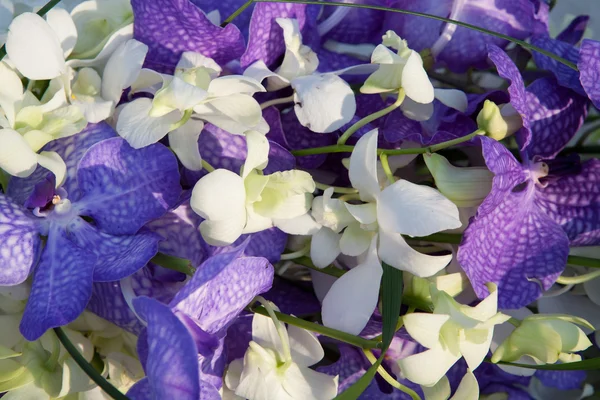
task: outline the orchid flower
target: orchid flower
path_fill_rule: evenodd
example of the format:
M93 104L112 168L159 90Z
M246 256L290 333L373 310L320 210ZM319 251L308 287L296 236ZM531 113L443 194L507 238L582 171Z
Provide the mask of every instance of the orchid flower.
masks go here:
M337 394L338 378L314 371L308 367L317 363L324 357L323 348L314 334L304 329L293 326L288 326L287 331L280 322L256 313L252 321L252 341L243 359L234 360L230 365L225 378L225 382L228 388L241 398L252 400L290 400L294 399L321 400L333 399Z
M376 64L380 67L368 77L360 91L365 94L386 93L396 93L402 88L406 97L402 103L401 108L405 116L416 121L426 121L432 116L434 111L433 102L435 98L446 105L462 112L466 112L467 104L467 97L462 91L454 89L434 89L425 69L420 54L408 47L406 40L402 40L394 31L387 31L383 38L382 44L377 46L371 55L371 63ZM394 53L389 47L397 51Z
M260 107L252 95L265 89L258 82L248 77L234 75L219 77L222 68L211 59L195 52L187 52L182 55L173 76L160 74L151 70L143 69L138 80L132 87L137 91L148 91L154 94L154 99L138 98L125 105L118 115L117 132L135 148L141 148L157 142L168 133L171 146L185 166L192 170L202 170L201 157L198 151L197 142L205 120L233 134L243 135L247 130L254 130L265 134L269 128L261 113ZM162 83L160 90L154 92L154 86Z
M302 216L308 212L315 185L309 173L297 170L277 172L264 176L261 171L266 167L268 160L269 143L263 135L254 131L249 131L246 135L248 154L240 176L226 169L218 169L201 178L194 187L190 203L193 210L206 220L200 224L200 232L208 244L219 246L232 244L242 234L262 231L273 226L281 227L285 231L284 225L279 222Z
M434 305L434 314L418 313L410 313L403 317L405 327L412 338L429 349L424 352L406 357L398 362L404 376L410 380L421 385L430 387L439 382L453 364L464 357L470 370L474 371L483 361L489 350L494 330L494 326L507 321L510 317L497 311L498 294L495 285L490 284L490 295L476 306L472 307L460 304L449 295L432 287L432 297ZM425 364L429 368L422 368Z
M320 74L315 72L319 62L317 55L307 46L302 44L302 37L297 19L281 18L275 20L283 30L286 49L283 61L277 70L273 73L262 60L256 61L245 70L244 75L255 78L258 82L267 79L267 90L274 91L290 86L294 89L293 100L295 104L294 109L300 123L314 132L323 133L330 133L342 127L352 119L356 110L356 104L353 92L349 85L337 75L348 71L348 69L329 73Z

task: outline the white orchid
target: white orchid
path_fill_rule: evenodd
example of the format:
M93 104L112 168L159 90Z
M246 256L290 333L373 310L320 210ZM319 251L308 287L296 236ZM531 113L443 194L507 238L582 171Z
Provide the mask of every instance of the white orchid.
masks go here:
M383 38L382 44L377 46L371 55L371 63L380 67L368 77L360 91L367 94L382 93L396 93L402 88L406 97L402 103L401 108L405 116L413 120L422 121L428 120L433 115L433 100L437 99L446 105L463 112L467 109L467 98L464 92L454 89L444 89L434 88L423 65L423 61L419 53L409 48L406 41L402 39L393 31L387 31ZM391 51L389 47L394 48L396 52Z
M427 387L432 387L442 379L451 366L463 356L466 360L469 370L473 371L480 365L490 348L495 325L506 322L510 317L497 311L498 293L495 285L489 284L490 295L475 307L471 307L457 303L449 294L432 287L432 298L434 305L434 314L420 313L410 313L403 317L404 325L410 336L429 350L405 358L398 361L402 374L411 381Z
M243 359L234 360L229 366L225 379L225 385L240 398L252 400L326 400L333 399L337 394L338 378L314 371L308 367L317 363L323 358L324 354L323 348L314 334L306 330L290 325L286 330L279 321L275 322L270 318L255 313L252 324L252 341Z
M185 52L178 64L174 76L159 74L151 70L143 69L133 87L134 91L146 91L154 94L154 99L140 98L125 105L120 112L116 127L117 131L133 148L141 148L156 142L168 134L171 146L186 168L193 170L201 170L202 166L197 144L198 138L205 120L232 134L243 135L246 131L253 130L266 134L270 128L263 118L261 108L251 95L264 90L260 83L251 78L234 75L218 77L222 69L213 60L198 53ZM161 85L160 90L155 90L157 85Z
M307 46L302 44L302 37L297 19L277 18L276 21L283 30L286 49L283 61L279 68L274 72L270 71L263 61L256 61L245 70L244 75L255 78L258 82L267 79L267 90L272 91L277 90L290 86L294 89L293 100L295 104L294 108L299 121L304 126L315 132L322 133L333 132L348 123L354 115L356 110L356 104L353 92L349 85L337 75L355 70L360 70L363 66L354 67L329 73L316 73L319 61L317 55Z
M194 187L190 203L193 210L206 220L200 224L200 231L203 237L209 244L220 246L232 244L241 234L261 231L276 225L285 231L285 224L279 222L300 217L308 212L312 198L311 194L315 189L315 184L309 173L297 170L278 172L265 176L261 171L267 166L269 146L267 139L261 133L250 131L246 133L247 147L247 157L240 176L226 169L218 169L201 178Z

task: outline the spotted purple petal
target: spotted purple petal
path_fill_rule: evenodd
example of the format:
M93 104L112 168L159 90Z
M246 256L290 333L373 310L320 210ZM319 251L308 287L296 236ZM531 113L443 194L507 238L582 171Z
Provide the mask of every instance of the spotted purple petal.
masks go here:
M112 138L92 146L82 159L78 168L77 179L83 195L77 206L82 214L93 218L98 228L106 233L118 235L135 234L146 222L160 217L177 202L180 192L178 165L175 156L164 146L158 143L141 149L133 149L123 138Z
M131 400L153 400L152 389L151 389L149 381L147 377L145 377L134 384L127 392L127 397Z
M81 196L77 182L76 175L77 167L84 154L91 146L100 141L110 138L116 137L117 133L105 122L101 122L97 124L88 124L86 128L78 134L52 141L42 148L45 151L53 151L58 153L66 163L67 171L65 181L61 187L68 192L68 197L72 202L78 200ZM18 204L24 204L31 194L38 183L45 181L49 171L39 165L32 175L26 178L13 178L10 180L7 192Z
M257 295L264 292L270 288L273 278L273 267L266 259L258 257L246 257L230 261L220 273L213 278L202 282L195 277L202 275L197 272L190 282L174 299L170 304L173 309L189 315L196 320L201 328L209 333L215 333L227 327L233 320L251 301ZM220 254L212 258L220 257Z
M109 282L119 280L131 275L145 266L158 251L158 242L162 239L159 235L147 231L128 236L112 236L99 231L91 225L79 218L69 227L73 237L73 242L82 248L88 249L97 256L97 261L92 279L96 282Z
M569 390L580 389L583 385L587 375L587 372L582 370L580 371L575 370L569 371L565 371L537 370L534 376L541 381L543 385L561 390Z
M530 126L532 138L530 143L526 150L530 157L536 155L546 159L555 157L566 145L580 128L587 114L588 103L587 98L579 95L567 88L559 86L554 78L543 78L535 81L528 87L526 96L530 119Z
M42 242L39 235L40 228L36 220L33 216L20 206L14 203L10 198L5 195L0 193L0 285L15 285L21 283L26 280L34 263L38 258Z
M247 2L246 0L222 0L218 1L210 0L189 0L207 14L218 11L222 21L223 21L230 16ZM232 23L238 27L246 39L247 40L249 24L253 9L256 4L252 4L236 17Z
M560 84L573 90L582 95L586 95L579 80L579 72L553 59L533 50L533 57L538 68L552 72L555 76ZM544 35L541 35L531 38L531 44L550 52L571 62L577 64L579 59L579 50L568 43L548 37Z
M490 45L488 48L488 55L496 67L500 76L508 80L510 84L508 91L510 95L510 103L521 116L523 123L523 128L519 130L516 136L521 150L527 147L531 139L530 120L531 118L526 89L519 70L505 52L496 46Z
M30 295L21 321L20 330L23 336L30 341L37 340L47 329L68 324L76 319L83 311L91 296L93 271L96 260L96 256L91 252L78 246L69 239L67 231L57 224L51 224L47 240L40 262L35 271Z
M569 25L556 37L557 40L562 41L568 43L572 45L576 45L582 38L584 34L588 24L590 17L586 15L582 15L573 19Z
M37 207L41 208L46 206L53 198L56 193L56 188L55 190L56 182L55 175L52 173L48 173L44 179L44 180L40 182L35 185L32 193L27 199L23 205L27 208L33 209Z
M303 32L305 25L309 22L307 16L307 6L303 4L275 3L259 3L255 6L250 23L248 45L244 53L241 58L241 65L244 68L258 60L264 61L267 66L271 66L285 51L285 47L282 28L276 23L276 18L294 18L298 20L299 27Z
M578 64L580 75L579 80L585 92L596 108L600 108L600 42L586 39L582 43L580 51L580 58Z
M159 245L159 252L188 260L194 268L198 267L209 255L209 247L200 234L198 228L203 219L191 209L188 200L174 209L168 212L160 218L150 222L146 227L164 238L164 239Z
M149 352L145 368L153 396L156 399L198 400L200 396L199 370L196 345L186 328L167 306L153 299L146 297L140 297L133 300L133 304L137 313L147 324L147 340Z
M335 13L344 15L342 22L334 26L327 32L322 35L328 40L332 40L345 43L355 44L370 43L377 44L381 43L382 28L385 12L372 9L352 8L328 6L323 8L322 14L320 18L320 24L322 24ZM339 3L347 3L369 5L383 7L387 6L386 0L343 0Z
M581 173L575 175L565 176L555 182L550 183L544 188L538 189L536 197L536 205L560 225L569 238L572 246L593 245L600 245L600 160L594 159L583 163Z
M265 257L269 262L274 263L279 261L281 255L285 249L288 235L277 228L271 228L259 232L243 235L230 246L219 247L211 246L209 251L212 256L224 252L232 251L235 247L239 246L249 238L249 241L243 253L244 256L251 257Z
M145 62L145 66L165 73L172 73L183 52L188 51L193 51L213 59L221 65L238 58L244 52L244 40L238 28L234 24L229 24L224 28L214 25L200 9L188 0L131 0L134 17L134 38L149 46L149 50Z

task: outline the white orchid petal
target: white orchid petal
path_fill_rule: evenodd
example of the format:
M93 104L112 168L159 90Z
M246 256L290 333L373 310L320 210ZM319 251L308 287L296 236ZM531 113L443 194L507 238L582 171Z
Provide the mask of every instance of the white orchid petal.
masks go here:
M221 220L206 220L201 223L199 227L202 237L209 245L216 246L228 246L235 242L243 233L243 229L246 223L245 219L242 219L242 216L234 216Z
M301 328L292 325L288 325L288 331L292 360L300 366L303 367L308 367L317 363L324 357L324 350L316 336L311 332Z
M570 293L567 293L560 296L552 297L541 297L538 301L538 308L540 313L557 314L567 314L582 318L588 321L595 327L600 327L600 314L598 311L598 306L588 298L585 296L574 295ZM583 331L587 334L593 332L588 328L582 327Z
M411 313L405 315L403 318L405 328L411 337L420 344L428 348L434 348L440 344L440 331L443 325L449 320L450 316L441 314Z
M193 189L190 204L193 210L203 218L213 220L224 220L231 216L245 214L246 193L243 179L238 175L228 170L222 169L217 169L201 178L195 185Z
M378 132L376 129L369 132L359 139L354 149L350 158L349 177L353 187L359 190L360 197L362 201L375 201L380 192L380 187L377 176L377 138Z
M429 277L435 274L445 267L452 260L452 255L440 256L432 256L423 254L413 249L406 243L401 234L390 232L380 229L379 232L380 239L379 248L379 255L384 262L400 270L409 272L419 277Z
M37 166L37 155L30 147L21 134L11 129L0 129L0 143L3 143L0 147L0 167L10 175L23 178L31 175Z
M124 138L133 148L141 148L157 142L165 136L171 129L172 125L180 120L182 114L178 111L174 111L161 117L155 118L148 116L152 107L152 100L145 98L139 98L125 105L120 112L117 121L116 129L120 136Z
M377 222L377 207L375 203L356 204L344 203L345 207L355 219L362 224L368 225Z
M123 90L131 86L137 79L139 75L148 50L148 46L136 40L132 39L125 42L118 47L108 61L104 70L102 85L102 95L105 99L118 102L121 97Z
M492 339L493 329L473 329L465 331L465 338L459 342L460 351L468 365L469 369L474 370L481 364L489 351L490 345Z
M254 207L252 206L247 206L246 211L246 224L242 232L244 234L259 232L273 227L274 223L272 219L268 217L265 217L255 212Z
M453 354L438 347L438 348L428 350L405 358L397 361L404 377L413 382L425 386L434 386L460 358L460 354Z
M308 368L303 368L294 363L284 372L283 388L290 395L290 399L308 399L323 400L332 399L337 395L338 385L338 379L327 374L318 372ZM282 395L278 395L270 398L275 399L283 399Z
M0 63L0 82L2 82L0 89L0 107L4 112L10 126L14 126L16 115L15 115L18 104L23 98L23 85L17 73L10 69L6 63Z
M458 228L462 225L457 206L434 189L423 185L418 185L405 180L400 180L382 190L377 206L377 212L379 224L383 229L412 236L425 236L448 229Z
M65 59L72 52L76 44L78 35L77 33L77 29L70 15L66 10L59 8L52 8L46 15L46 20L47 22L56 34L60 42Z
M450 400L479 400L479 386L476 378L469 368L462 379L455 393Z
M294 89L295 112L301 124L314 132L323 133L329 133L339 129L350 121L354 116L356 109L356 102L353 91L347 83L336 75L329 74L327 75L312 75L299 77L292 80L291 84Z
M359 223L352 223L344 231L339 242L341 253L350 256L359 256L368 250L373 234L374 233L363 230Z
M429 120L432 116L434 111L434 107L433 103L424 104L418 103L414 101L407 96L404 100L400 107L405 117L415 121L425 121Z
M43 80L52 79L61 75L66 71L65 61L62 48L56 33L45 20L36 14L30 13L24 13L14 19L9 28L6 45L6 49L9 59L26 78L33 80Z
M146 92L151 94L155 94L162 86L168 79L168 75L162 74L150 69L142 68L137 77L135 81L131 84L130 95L139 92Z
M468 105L468 100L466 95L463 91L455 89L449 89L435 88L434 91L435 98L437 99L445 105L461 112L466 112Z
M177 77L173 77L170 82L164 85L156 94L152 102L152 108L149 115L156 117L161 117L175 110L184 111L191 109L202 101L207 97L207 92L200 88L192 85Z
M209 83L208 92L217 96L226 96L239 93L251 95L257 92L265 92L266 90L260 83L259 81L247 76L231 75L214 79Z
M87 101L88 99L83 100L75 99L77 100L72 100L72 104L76 106L81 112L84 116L88 123L97 123L103 121L107 119L113 114L115 103L111 101L106 101L98 97L91 99L91 101Z
M283 348L281 343L281 339L276 328L274 321L269 317L258 314L254 314L252 321L252 340L264 348L268 348L276 350L279 354L283 354ZM278 307L274 307L275 311L279 311ZM284 336L284 340L288 340L288 338Z
M47 152L45 151L40 153L37 157L37 161L41 166L54 173L56 180L56 187L59 187L64 182L66 175L66 164L58 153L54 152Z
M275 79L275 82L278 89L288 86L290 82L286 79L274 72L270 70L262 60L258 60L246 68L244 72L244 76L251 78L260 83L265 79L270 78ZM270 86L268 90L273 90Z
M449 381L447 377L443 376L435 385L430 387L424 386L421 387L423 391L426 400L448 400L451 394L451 389Z
M273 224L282 231L291 235L313 235L317 233L321 226L314 220L310 214L304 214L295 218L287 219L274 219Z
M194 171L198 171L202 170L202 159L199 151L198 142L199 137L204 125L202 121L191 119L188 122L168 134L170 148L177 156L185 168Z
M212 58L205 56L200 53L195 52L191 51L187 51L182 54L176 66L176 70L182 70L198 68L202 67L211 70L215 72L213 78L217 76L223 70Z
M252 171L256 169L262 170L267 166L269 149L269 143L266 137L260 133L255 131L249 131L246 133L247 155L243 168L242 178L244 178Z
M133 22L115 31L108 39L98 54L86 59L72 58L67 61L67 65L73 68L84 67L97 67L101 68L104 66L108 59L121 44L133 38ZM78 57L78 54L72 54L71 57Z
M434 98L434 88L423 66L423 64L420 54L412 50L410 55L407 60L402 71L402 86L404 89L406 96L418 103L425 104L433 102Z
M335 260L341 251L339 245L341 235L338 234L328 228L323 227L312 237L310 255L313 262L318 268L325 268Z
M376 237L374 237L365 262L347 272L335 282L323 300L322 309L322 317L324 325L333 328L355 335L359 334L366 325L377 305L380 284L383 271L376 252Z
M210 102L201 104L194 107L194 111L203 119L230 133L240 135L244 134L248 130L256 130L262 133L268 132L268 125L264 126L264 121L260 106L253 97L245 94L236 94L212 99L211 98Z

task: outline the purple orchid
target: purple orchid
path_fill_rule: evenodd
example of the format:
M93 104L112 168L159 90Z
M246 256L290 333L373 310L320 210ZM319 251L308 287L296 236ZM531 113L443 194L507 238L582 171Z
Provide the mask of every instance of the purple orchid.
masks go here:
M144 66L165 73L172 73L183 52L188 51L194 51L211 58L222 65L241 56L244 50L244 39L239 29L233 23L223 28L214 24L201 9L188 0L131 0L134 17L134 38L147 45L149 49Z
M481 137L483 154L488 167L495 175L492 189L465 231L458 253L458 260L469 278L478 297L482 298L487 295L486 282L495 282L499 288L499 308L521 308L536 299L553 284L565 267L570 245L591 245L600 241L600 161L591 160L581 164L569 157L557 156L581 125L587 113L588 99L558 85L553 78L538 79L526 89L517 68L502 50L490 46L489 57L496 65L500 75L512 82L509 88L511 104L522 117L523 127L516 135L521 151L522 164L501 144L489 138Z
M128 392L128 396L135 400L174 396L179 399L220 398L218 391L222 385L222 380L225 364L224 339L228 328L242 310L254 297L270 288L274 272L270 263L263 257L241 257L248 241L231 251L219 254L207 259L192 278L177 294L168 306L148 297L139 297L132 301L137 314L146 322L147 328L140 336L138 351L148 377L140 381Z
M111 138L100 141L83 150L80 146L90 145L89 138L103 136L102 132L113 137L114 133L107 124L91 125L79 135L68 138L53 146L63 146L63 156L67 153L76 158L81 155L75 170L69 157L65 157L69 170L65 188L73 189L74 197L61 187L53 194L50 202L41 207L36 207L33 213L16 203L9 197L0 194L0 219L6 228L1 239L11 251L0 254L0 284L9 286L22 283L33 270L33 282L31 292L20 326L21 333L29 340L36 340L49 328L64 325L76 319L85 307L92 293L92 282L115 281L131 275L141 268L156 254L161 237L151 232L140 229L145 223L162 215L175 203L180 191L177 161L167 148L159 144L135 151L122 138ZM43 173L41 184L34 185L33 197L25 203L37 205L41 199L46 198L48 188ZM16 188L31 187L31 183L20 185L16 183L13 191L19 192ZM93 219L94 224L87 222L87 218Z
M503 47L507 45L509 41L469 29L435 20L416 17L404 14L388 13L383 28L393 30L401 37L406 39L410 48L420 51L429 48L434 58L454 72L462 73L473 67L481 69L487 68L487 45L492 44ZM525 39L541 29L540 20L547 11L547 6L543 2L528 0L429 0L416 2L409 0L397 0L391 3L394 8L425 13L457 20L520 39Z

